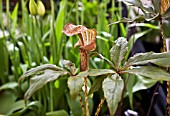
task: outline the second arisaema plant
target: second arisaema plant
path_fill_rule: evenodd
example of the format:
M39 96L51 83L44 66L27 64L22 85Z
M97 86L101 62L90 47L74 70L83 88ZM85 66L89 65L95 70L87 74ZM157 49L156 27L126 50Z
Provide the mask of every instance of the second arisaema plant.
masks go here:
M162 52L166 52L167 51L166 40L164 32L163 24L163 20L165 20L169 21L170 19L170 0L151 0L151 2L150 6L144 6L142 2L140 1L142 0L119 0L117 1L123 2L128 5L135 6L133 7L138 7L143 13L143 15L140 15L134 18L135 19L130 19L124 18L117 22L116 23L126 22L137 22L146 20L147 21L153 21L151 20L159 21L161 32L161 36L163 41L163 45ZM169 116L170 114L170 82L167 82L167 115ZM113 23L114 24L115 24L115 22Z

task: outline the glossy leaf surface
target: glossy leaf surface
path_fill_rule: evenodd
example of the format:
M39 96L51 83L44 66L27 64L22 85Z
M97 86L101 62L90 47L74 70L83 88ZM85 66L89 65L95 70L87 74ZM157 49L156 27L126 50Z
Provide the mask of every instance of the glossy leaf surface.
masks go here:
M148 8L143 6L143 2L142 4L141 0L119 0L117 1L121 1L128 5L132 5L139 8L145 13L153 13L153 11L152 7L148 7Z
M67 83L70 90L70 95L74 98L76 98L77 94L78 95L82 88L84 84L84 77L87 77L88 75L87 71L83 71L85 72L80 72L78 75L74 76L70 76Z
M115 42L113 46L110 51L110 54L113 61L115 65L115 66L117 70L120 66L126 55L128 48L128 43L126 39L122 37L119 37Z
M138 53L132 57L131 56L125 64L124 67L128 67L134 65L141 65L146 64L150 62L160 66L169 67L170 67L170 61L169 63L170 59L170 53L157 53L150 52L146 53Z
M65 70L54 65L48 64L44 64L46 65L39 66L35 68L33 68L27 71L20 77L19 82L24 79L25 79L30 76L34 76L30 79L30 85L26 93L25 94L25 100L28 100L34 93L45 85L49 82L56 80L59 76L62 76L67 75L68 72Z
M103 86L102 86L104 93L104 95L106 99L109 109L110 113L111 116L115 116L114 115L117 109L119 103L121 99L122 92L124 87L124 83L120 76L119 76L115 74L115 75L112 76L107 78L103 81Z
M124 71L124 72L133 74L138 75L139 75L150 78L156 80L170 81L170 73L169 73L164 70L160 68L154 67L156 66L140 66L138 67L134 67L131 69Z
M31 78L30 80L30 84L29 88L25 94L25 99L27 100L37 91L49 82L53 81L57 79L59 78L57 77L63 76L67 74L67 72L63 70L64 71L55 71L47 69L48 70L45 70L43 74L39 75L37 75Z
M91 76L96 76L105 75L117 73L113 70L109 69L89 69L88 71L88 75Z

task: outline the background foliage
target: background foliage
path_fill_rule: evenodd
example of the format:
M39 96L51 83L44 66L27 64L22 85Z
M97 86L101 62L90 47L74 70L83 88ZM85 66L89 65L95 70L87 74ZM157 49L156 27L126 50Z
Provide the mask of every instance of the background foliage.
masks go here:
M71 115L78 116L82 114L79 99L72 99L69 93L69 90L67 86L67 76L60 78L54 82L50 82L32 96L25 107L24 98L24 94L28 88L29 84L29 79L27 79L21 83L18 83L19 77L27 70L40 65L48 63L58 65L56 66L64 67L61 61L66 58L74 63L76 67L79 67L80 58L78 48L74 49L74 44L78 41L78 36L66 37L62 32L63 26L68 23L71 22L78 25L84 25L89 28L93 28L97 30L97 47L96 51L106 57L107 59L112 60L109 52L113 45L114 40L121 36L128 38L129 42L128 46L129 50L126 55L125 59L127 60L130 55L134 44L139 38L145 42L150 42L155 43L155 38L160 36L158 22L154 21L151 23L147 22L137 23L131 23L135 20L125 24L121 23L108 26L110 24L119 20L123 17L131 18L139 13L135 10L133 10L129 7L125 7L121 2L115 2L112 0L95 0L91 1L85 0L69 0L55 1L51 0L49 1L50 7L45 4L46 8L46 13L44 17L36 16L31 16L28 10L28 1L21 0L21 2L17 3L13 9L10 5L10 1L8 0L4 2L0 1L0 24L0 97L0 108L0 114L7 115L14 115L18 116L23 115L45 115L49 116L56 115L60 115L64 116ZM154 85L158 81L144 78L147 74L143 75L137 75L138 78L128 78L125 80L127 89L124 95L124 101L123 110L127 110L129 108L133 109L133 93L143 89L147 89ZM89 97L90 106L90 110L93 116L100 100L103 96L103 92L100 87L97 91ZM97 57L90 57L89 67L92 68L99 69L110 68L110 66L106 63L104 59ZM106 102L105 102L101 110L100 115L109 114L109 111ZM104 81L102 79L89 77L89 85L91 85L98 79ZM166 37L169 37L167 28L165 32ZM140 93L137 93L137 98L140 98ZM131 70L131 74L135 72L135 70ZM43 74L48 76L49 72L48 72ZM156 33L154 37L152 34ZM106 82L110 80L105 80ZM129 75L124 76L128 77Z

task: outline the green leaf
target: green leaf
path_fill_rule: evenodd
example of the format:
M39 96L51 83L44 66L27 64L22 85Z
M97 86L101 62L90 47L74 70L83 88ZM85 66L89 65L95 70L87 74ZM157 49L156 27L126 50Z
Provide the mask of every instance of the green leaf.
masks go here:
M10 109L9 105L10 106L13 105L15 102L17 98L15 94L13 92L7 91L2 91L0 94L0 104L2 104L0 107L0 114L2 114L6 115Z
M89 69L88 71L88 75L91 76L96 76L105 75L117 73L113 70L109 69Z
M150 29L136 33L130 37L129 41L128 42L128 51L126 57L127 60L132 49L135 42L141 37L145 35L150 32L151 32L152 29Z
M24 43L20 42L18 42L18 45L20 49L23 60L25 64L28 64L28 54L26 49L26 45L25 47Z
M31 78L30 81L30 85L27 91L26 92L24 98L25 96L25 100L28 100L34 93L45 85L49 82L53 81L57 79L59 78L57 77L63 76L67 74L67 72L63 70L64 71L57 71L46 69L43 74L37 75Z
M20 100L16 102L10 106L8 111L7 115L12 115L13 112L20 110L26 107L25 106L24 100Z
M106 78L103 82L103 86L102 86L104 93L104 95L106 99L109 109L110 113L111 116L115 116L114 115L117 109L118 105L119 101L120 103L122 92L124 87L124 83L120 76L119 77L116 73L115 75L113 75L110 77Z
M76 97L79 93L81 91L82 87L84 84L84 77L87 77L88 76L88 72L86 71L82 72L79 73L79 74L75 76L71 76L68 78L68 82L67 83L70 90L70 94L73 98L77 98Z
M25 107L21 110L20 110L17 112L13 113L10 115L8 116L23 116L21 115L27 116L31 116L29 115L33 114L33 116L36 114L37 115L45 116L45 114L42 104L38 101L33 101L31 102ZM21 103L22 105L22 102Z
M65 70L61 68L56 66L57 65L47 64L43 64L45 65L38 66L35 68L33 68L27 71L19 78L19 83L22 79L23 80L28 77L34 75L43 71L47 69L56 71L61 70L59 71Z
M80 98L78 96L77 99L71 99L73 98L69 95L71 94L66 93L67 102L71 111L73 115L74 116L81 116L82 112L82 110L80 102Z
M67 112L64 110L57 110L59 111L48 112L47 111L46 116L69 116Z
M80 72L78 75L74 76L70 76L70 78L68 80L68 88L69 86L71 96L74 98L77 96L82 89L82 87L84 84L84 77L91 76L96 76L105 75L105 76L109 74L113 74L117 72L114 71L109 69L89 69L88 71Z
M18 87L18 83L16 82L10 82L6 83L1 86L0 87L0 92L1 90L10 89L16 89L14 88Z
M16 28L17 24L18 14L18 5L19 7L18 2L15 6L15 7L11 15L12 23L12 33L15 33Z
M65 12L66 8L65 10L67 1L68 0L64 0L60 2L60 7L56 21L56 36L59 42L59 39L61 42L62 31L64 23ZM59 43L60 45L60 42Z
M156 80L170 81L170 73L169 73L164 70L160 68L158 68L154 66L141 66L137 67L133 67L132 69L130 69L122 72L125 73L129 73L137 75L139 75L150 78Z
M108 63L110 66L111 67L114 69L116 69L115 65L109 60L100 54L96 52L94 52L89 56L95 56L96 55Z
M170 53L166 52L167 53L160 53L149 52L145 53L138 53L132 57L130 57L123 67L128 67L134 65L141 65L146 64L150 62L157 65L166 67L170 67L170 61L169 63L170 59Z
M113 46L110 51L110 54L113 61L116 67L117 70L119 68L121 64L124 59L128 49L127 45L128 47L128 43L126 39L122 37L119 37L115 42Z
M160 14L161 12L161 0L152 0L152 3L154 7L155 11L155 12Z
M127 90L125 94L125 97L129 97L129 100L131 108L133 109L133 93L134 93L140 90L147 89L151 87L157 83L159 81L155 80L145 77L138 75L134 75L130 74L129 77L126 87L126 91Z
M59 76L62 76L67 75L68 72L65 70L61 68L54 65L48 64L44 64L46 65L39 66L35 68L33 68L27 71L19 78L19 82L30 76L34 76L30 79L30 85L24 96L25 100L28 100L34 93L45 85L49 82L53 81L57 79L58 79Z
M127 26L121 23L119 23L119 25L121 32L120 30L122 37L126 37L127 35ZM121 18L121 16L117 13L116 12L117 20L120 20Z
M159 81L148 78L138 75L135 76L137 76L137 80L134 85L133 88L133 90L131 91L136 92L140 90L147 89L151 87L157 83Z
M155 29L159 30L160 28L161 27L148 23L132 23L134 24L129 24L128 28L129 27L147 27L151 29Z
M57 52L56 61L53 62L57 62L58 63L61 57L62 45L63 40L62 35L62 30L64 25L65 17L66 10L67 4L67 0L62 0L60 3L60 9L59 9L56 21L55 29L56 43L57 44L53 44L56 46L57 51L55 52Z
M75 64L68 60L63 60L62 62L65 67L70 70L71 74L74 75L78 72L78 68L75 67Z
M135 82L137 78L135 78L135 75L132 75L128 74L126 79L126 77L125 76L126 80L125 83L127 83L126 88L127 94L128 92L129 101L131 109L133 109L133 87Z
M89 95L99 90L100 88L101 90L103 80L107 77L104 75L105 76L100 76L96 78L95 79L92 85L92 86L89 91L88 95Z
M137 22L146 21L150 21L155 19L158 18L159 14L157 14L152 17L147 17L143 15L138 16L132 19L129 19L124 17L118 21L116 22L110 23L108 26L115 24L122 23L128 23Z

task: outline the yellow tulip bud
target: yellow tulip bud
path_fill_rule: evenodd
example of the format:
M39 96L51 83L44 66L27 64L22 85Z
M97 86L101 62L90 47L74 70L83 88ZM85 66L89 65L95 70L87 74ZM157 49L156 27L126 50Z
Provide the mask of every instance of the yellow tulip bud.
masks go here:
M39 16L44 16L45 12L45 7L43 3L39 0L37 4L37 11Z
M29 3L29 8L30 12L32 15L36 15L37 13L37 5L34 0L30 0Z

